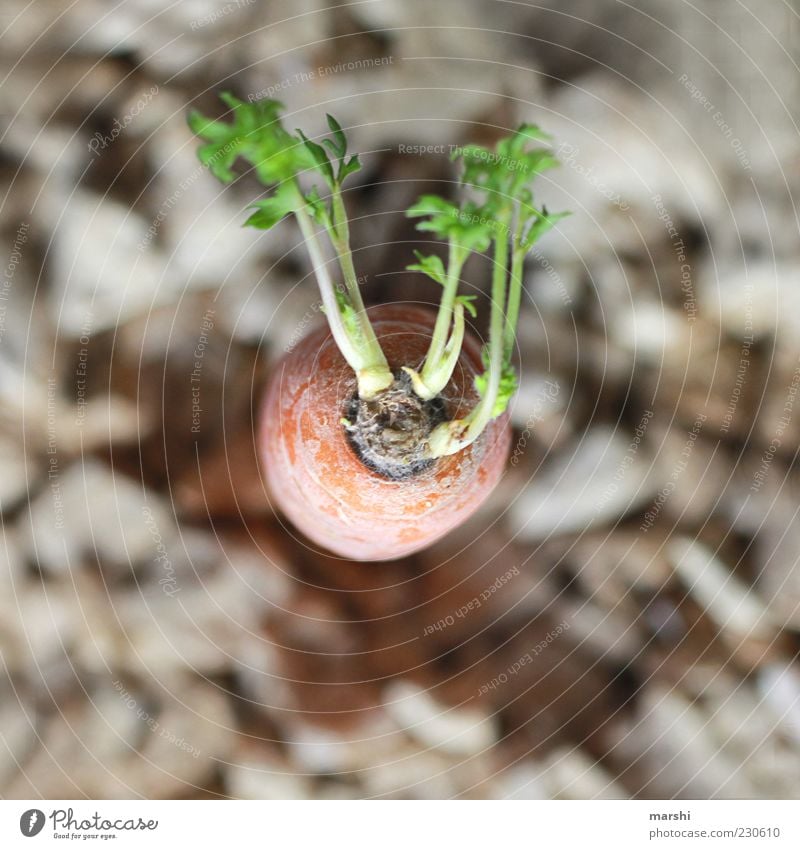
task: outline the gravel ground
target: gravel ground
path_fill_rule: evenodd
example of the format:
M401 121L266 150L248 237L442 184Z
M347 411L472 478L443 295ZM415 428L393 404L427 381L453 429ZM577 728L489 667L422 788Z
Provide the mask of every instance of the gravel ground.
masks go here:
M0 794L5 798L800 798L800 527L796 460L800 438L800 302L797 202L800 157L798 16L788 4L579 0L530 4L482 0L376 0L340 5L314 0L231 0L25 2L4 0L0 15L0 261L0 584ZM436 298L428 283L403 269L420 238L402 213L418 195L454 180L449 145L490 141L525 119L546 128L564 165L542 178L541 198L574 214L545 238L528 264L520 341L521 389L514 405L515 447L503 482L475 519L423 554L388 564L350 564L313 549L274 513L264 490L253 441L259 396L278 359L320 316L300 237L289 224L264 235L240 226L258 187L246 177L223 189L198 163L185 115L190 107L221 114L215 93L226 88L243 98L279 97L298 126L321 133L326 110L338 116L365 165L348 193L358 268L369 303ZM487 267L476 260L466 269L469 284L486 293Z

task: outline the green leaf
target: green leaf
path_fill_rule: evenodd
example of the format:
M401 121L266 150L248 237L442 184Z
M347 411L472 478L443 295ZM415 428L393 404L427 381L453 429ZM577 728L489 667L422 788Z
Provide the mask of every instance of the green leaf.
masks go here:
M337 161L341 158L341 154L338 148L331 139L327 138L321 139L321 143Z
M418 261L417 263L407 266L407 270L414 271L419 271L425 274L436 282L444 286L446 281L446 272L444 264L439 256L433 255L424 255L418 251L413 251Z
M245 223L245 225L267 230L272 228L287 215L296 211L304 200L297 191L295 186L289 182L284 182L277 189L271 197L256 202L251 208L258 210L251 215Z
M247 221L248 225L266 229L272 227L288 213L296 211L304 201L308 211L317 222L332 232L333 226L330 204L324 202L314 187L303 200L298 191L290 188L300 173L312 171L319 173L332 191L336 191L345 178L362 167L357 156L346 157L347 143L344 131L333 116L326 116L333 138L326 138L321 145L307 138L300 129L294 134L287 132L281 121L282 103L266 99L247 104L226 91L219 96L232 112L232 121L210 120L194 109L188 116L189 127L205 142L198 150L198 158L222 182L229 183L237 177L232 168L239 157L253 166L260 181L268 187L279 186L273 195L254 204L256 210ZM331 152L339 166L337 175L327 150Z
M523 124L515 131L499 141L494 150L478 145L467 145L455 152L455 158L461 158L463 165L462 182L484 192L486 206L502 217L517 204L530 205L533 197L530 186L536 176L546 170L558 165L558 160L548 148L540 147L541 143L549 141L549 137L533 124Z
M454 153L456 158L461 158L463 162L462 182L480 188L485 188L489 186L493 169L491 165L494 155L489 149L479 145L467 145Z
M314 167L319 171L332 190L337 182L334 174L333 167L325 150L322 146L308 139L301 130L296 130L306 148L309 152L314 163Z
M406 212L406 216L410 218L445 214L457 214L459 208L454 204L437 195L427 194L429 195L422 195Z
M357 155L353 155L350 159L346 161L342 158L339 173L337 179L340 185L344 180L344 179L352 173L358 172L362 167L361 163Z
M198 149L198 157L203 166L207 167L217 178L226 183L230 182L236 177L231 168L239 154L241 140L236 134L230 124L208 119L196 110L191 111L187 120L193 132L201 138L205 139L209 142Z
M516 132L517 136L526 138L531 141L540 141L549 144L552 140L552 136L534 124L526 123L522 123Z
M341 126L335 118L331 114L326 114L327 123L334 137L332 141L328 140L331 149L335 151L336 158L341 160L345 156L347 149L347 143L345 134Z
M320 197L315 187L313 187L305 196L306 206L308 211L317 223L329 230L333 228L332 218L330 204L324 202Z
M531 249L534 243L550 230L561 220L572 213L566 212L552 214L548 214L545 208L542 212L535 211L532 217L532 222L522 236L520 247L527 252Z
M340 186L348 176L360 170L361 164L357 154L347 159L347 141L346 136L340 124L331 114L326 115L328 125L334 137L325 139L321 142L331 153L337 161L339 166L336 179Z
M473 318L477 318L477 309L473 303L478 297L474 295L460 295L455 298L454 303L461 304L464 308L471 316Z
M424 232L431 232L467 251L483 251L487 249L498 226L493 210L478 205L470 201L460 206L437 195L423 195L406 212L407 217L423 217L427 218L416 225L417 229Z
M194 109L187 118L191 129L206 143L198 149L198 158L221 181L229 184L235 177L232 167L239 156L252 166L261 182L269 186L295 176L299 172L313 166L313 160L300 139L287 132L281 122L280 116L283 106L279 101L266 99L247 104L226 91L219 96L232 112L232 122L207 119Z
M229 105L234 104L234 126L240 128L238 133L244 139L239 153L253 165L260 181L266 185L281 182L312 166L310 156L299 138L285 130L279 117L284 105L276 101L258 101L248 104L237 100L231 96L223 94L223 98Z
M226 123L207 118L196 110L190 110L187 121L193 133L212 142L220 141L227 138L230 133L230 125Z

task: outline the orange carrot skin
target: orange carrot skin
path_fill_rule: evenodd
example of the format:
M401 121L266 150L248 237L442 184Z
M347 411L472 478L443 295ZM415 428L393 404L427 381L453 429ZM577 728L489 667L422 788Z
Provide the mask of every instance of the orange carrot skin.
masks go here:
M417 475L403 480L389 480L365 466L353 450L341 420L356 389L356 380L325 326L311 333L278 363L268 387L261 417L260 450L268 491L274 507L281 511L312 543L345 559L365 561L393 560L425 548L470 517L479 508L501 478L509 452L512 431L506 414L492 422L475 442L455 455L441 458ZM436 316L431 311L410 304L392 304L369 309L369 316L392 370L405 365L418 367L427 350ZM465 415L479 399L472 380L482 370L478 346L473 337L464 340L461 358L446 392L448 419Z

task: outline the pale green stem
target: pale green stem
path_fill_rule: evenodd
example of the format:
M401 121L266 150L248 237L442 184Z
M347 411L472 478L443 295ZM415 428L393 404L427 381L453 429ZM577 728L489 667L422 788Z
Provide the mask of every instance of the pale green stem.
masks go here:
M450 330L454 303L458 288L461 270L464 262L463 251L451 241L449 245L447 273L433 334L426 357L422 373L424 375L437 366L446 345Z
M344 278L347 291L353 307L359 312L364 312L364 306L352 257L352 253L349 247L349 225L340 189L333 191L332 200L334 233L332 233L332 242L337 253Z
M504 344L504 355L507 361L510 361L514 348L521 301L522 285L522 277L525 254L525 250L519 246L522 232L522 224L521 219L517 225L512 244L512 257L508 301L508 307L506 313Z
M464 323L463 308L458 309L455 304L459 285L461 271L466 260L467 251L451 242L449 246L447 272L433 333L420 374L408 367L403 369L411 378L415 393L424 400L429 400L437 396L449 382L458 360L458 351L454 354L455 347L460 349L464 333Z
M454 307L453 316L453 329L439 360L437 368L428 370L426 375L424 369L422 376L409 367L403 367L403 371L410 377L414 391L422 400L431 400L441 392L450 380L460 357L465 331L464 306L457 302Z
M350 303L357 317L358 331L361 337L357 345L363 352L367 364L365 368L369 369L371 382L382 389L389 387L394 379L373 328L369 320L361 294L349 244L349 228L347 216L340 189L336 188L332 196L333 222L335 233L331 233L331 240L338 257Z
M430 435L427 453L429 457L434 458L456 453L477 439L494 416L494 408L498 397L503 368L504 354L504 329L505 325L509 246L506 227L503 236L495 239L494 265L492 279L492 298L490 320L488 380L485 392L479 402L464 419L446 422L438 426Z
M333 282L330 276L325 258L316 236L313 222L309 215L302 209L298 209L295 214L306 244L306 248L311 259L314 272L317 281L326 315L334 340L348 363L355 371L361 367L361 360L357 351L352 347L340 313L336 298Z
M328 270L326 259L318 242L313 221L305 209L299 208L295 213L305 241L319 287L325 312L334 341L350 367L355 371L358 383L359 398L369 398L391 385L394 379L387 365L379 346L380 360L376 362L375 351L364 345L364 339L354 339L346 326L338 304L333 283Z
M492 418L499 391L504 359L504 329L506 313L508 238L504 236L495 240L495 247L489 341L489 378L485 393L478 404L465 420L468 424L467 436L470 443L477 438Z

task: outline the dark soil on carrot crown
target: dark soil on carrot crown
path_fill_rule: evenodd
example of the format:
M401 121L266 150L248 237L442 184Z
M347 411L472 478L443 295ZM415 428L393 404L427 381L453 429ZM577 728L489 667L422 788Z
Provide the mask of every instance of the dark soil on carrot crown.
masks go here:
M348 403L345 417L348 422L345 426L351 447L366 466L384 477L394 480L403 480L423 472L436 462L423 456L428 436L437 425L446 420L446 406L441 396L424 402L413 391L410 379L404 372L398 372L391 387L367 402L354 395Z

